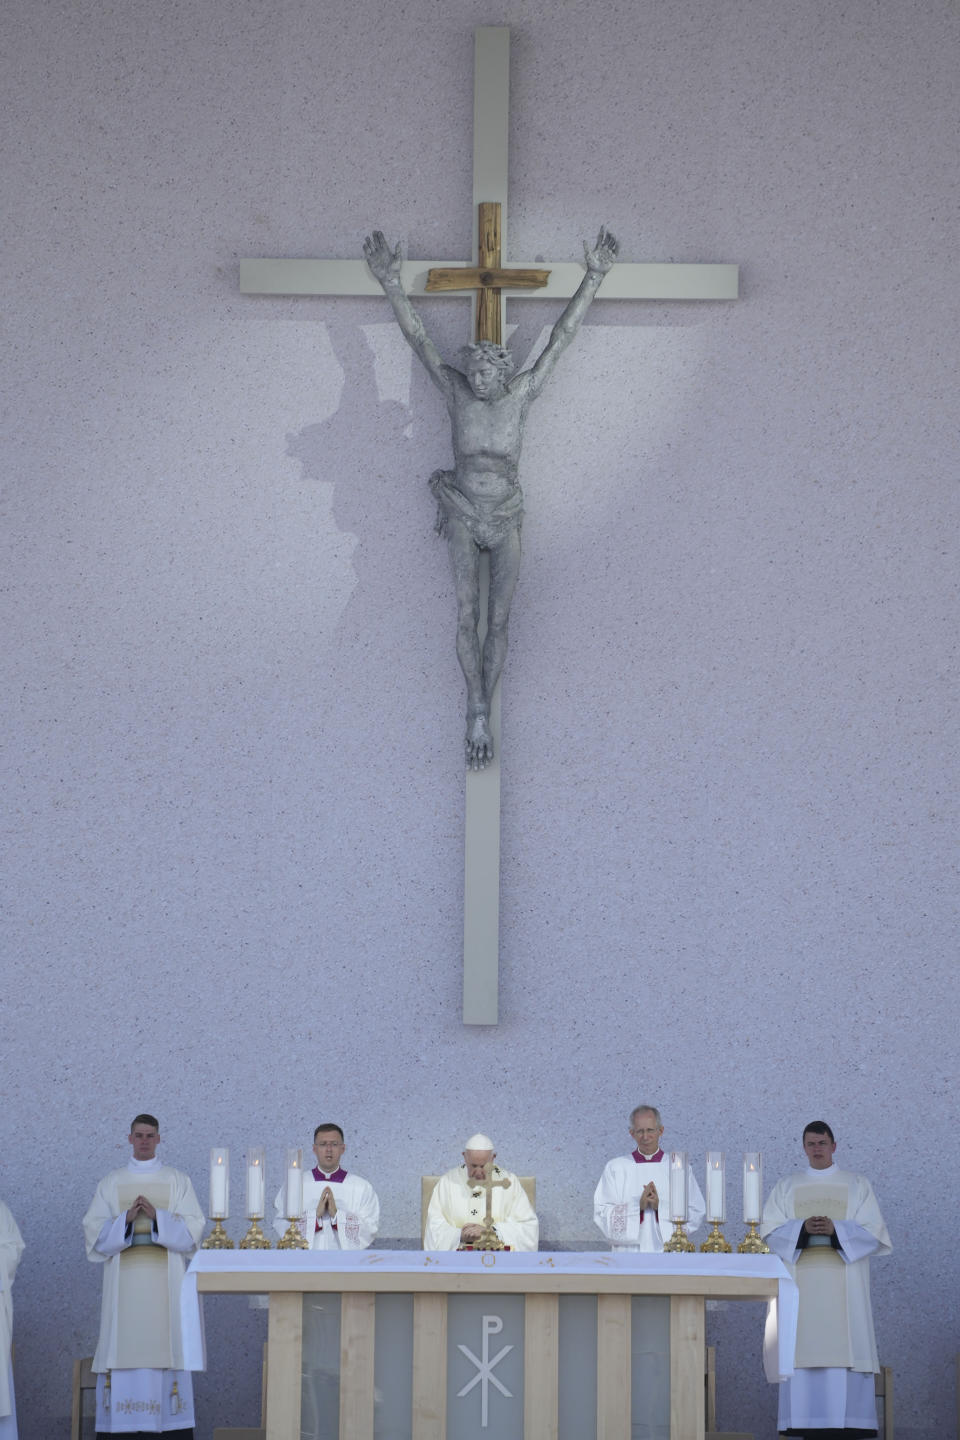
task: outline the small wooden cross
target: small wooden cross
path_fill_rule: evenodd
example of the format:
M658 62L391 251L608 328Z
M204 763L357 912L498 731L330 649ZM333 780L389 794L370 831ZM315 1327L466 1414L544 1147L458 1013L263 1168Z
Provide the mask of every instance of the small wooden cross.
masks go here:
M519 291L539 289L548 283L551 274L548 269L502 268L502 202L481 201L478 205L478 264L474 267L430 268L425 289L427 293L450 292L474 289L478 291L475 327L475 340L502 344L502 292L506 290Z

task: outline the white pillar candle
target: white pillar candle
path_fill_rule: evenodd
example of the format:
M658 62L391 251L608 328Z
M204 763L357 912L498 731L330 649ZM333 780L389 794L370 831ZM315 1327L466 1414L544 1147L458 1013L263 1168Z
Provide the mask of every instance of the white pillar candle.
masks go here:
M706 1193L707 1220L712 1223L725 1221L725 1177L724 1158L722 1152L707 1152Z
M209 1211L210 1217L216 1219L227 1219L229 1214L228 1202L229 1188L229 1150L225 1148L215 1148L211 1151Z
M302 1150L290 1148L287 1153L286 1186L286 1215L288 1219L299 1218L303 1210L303 1185Z
M246 1191L246 1214L248 1219L262 1219L264 1215L265 1187L265 1179L262 1147L247 1150Z
M671 1152L669 1173L670 1205L670 1221L687 1221L687 1175L686 1152Z
M743 1190L743 1218L745 1223L759 1223L762 1211L762 1179L761 1158L759 1152L745 1152L744 1157Z

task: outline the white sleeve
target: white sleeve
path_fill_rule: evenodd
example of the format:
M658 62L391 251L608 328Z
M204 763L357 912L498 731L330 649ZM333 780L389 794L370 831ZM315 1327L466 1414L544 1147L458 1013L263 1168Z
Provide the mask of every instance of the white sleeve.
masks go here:
M195 1247L195 1242L187 1223L181 1215L158 1209L156 1213L156 1238L158 1243L166 1249L183 1254L191 1252Z
M853 1263L877 1253L881 1248L881 1240L857 1222L849 1220L837 1220L834 1225L840 1246L840 1253L843 1259L849 1263Z
M0 1290L10 1290L23 1251L25 1247L18 1227L10 1211L4 1203L0 1201Z
M606 1239L614 1247L619 1244L635 1246L640 1240L641 1213L638 1195L624 1198L621 1185L618 1181L618 1167L615 1162L609 1162L605 1168L595 1191L594 1200L594 1221Z
M706 1210L704 1198L698 1183L688 1162L688 1214L687 1231L693 1232L700 1228L705 1216Z
M288 1223L285 1213L285 1187L281 1187L277 1192L274 1203L273 1229L281 1239L288 1229Z
M520 1251L534 1251L538 1249L539 1235L539 1222L523 1186L518 1177L513 1178L513 1195L508 1216L495 1220L494 1226L502 1242L513 1250Z
M171 1212L157 1211L158 1240L167 1248L178 1253L188 1253L197 1247L202 1237L206 1220L189 1177L179 1172L175 1194L171 1202Z
M338 1206L335 1232L340 1248L344 1250L357 1250L369 1248L379 1228L379 1200L369 1182L358 1179L352 1188L356 1192L351 1198L353 1209ZM324 1230L328 1224L328 1217L324 1218Z
M760 1234L765 1238L772 1231L788 1222L793 1223L792 1204L788 1211L786 1203L790 1188L786 1181L779 1181L774 1187L763 1206L761 1222L759 1228Z
M857 1203L852 1223L875 1239L877 1243L871 1252L881 1255L890 1253L892 1247L889 1234L871 1185L865 1177L858 1175L856 1179L857 1183Z
M787 1182L779 1181L774 1187L763 1208L759 1232L769 1245L772 1252L788 1265L794 1265L799 1248L798 1241L803 1221L796 1219L788 1212L786 1203L790 1188Z
M88 1259L95 1263L102 1263L125 1248L122 1242L126 1224L125 1212L116 1213L115 1207L106 1194L105 1182L101 1180L82 1222ZM122 1222L119 1243L114 1235L108 1250L101 1249L117 1220Z
M798 1219L788 1221L763 1235L771 1251L775 1254L787 1265L793 1265L797 1258L800 1248L798 1243L803 1221Z
M441 1192L445 1185L445 1177L441 1177L433 1191L428 1207L423 1243L424 1251L456 1251L460 1244L460 1228L447 1220L443 1212L441 1201Z
M119 1254L132 1243L132 1235L127 1235L126 1212L121 1212L116 1218L105 1220L94 1243L93 1247L99 1256L110 1258Z

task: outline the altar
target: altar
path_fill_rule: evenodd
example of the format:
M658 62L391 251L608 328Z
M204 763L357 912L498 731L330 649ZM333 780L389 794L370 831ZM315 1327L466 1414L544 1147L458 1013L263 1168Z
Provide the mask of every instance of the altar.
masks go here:
M791 1370L796 1320L796 1286L776 1256L510 1252L438 1253L370 1250L359 1252L197 1252L184 1279L182 1313L186 1367L205 1369L201 1300L203 1293L269 1294L266 1406L266 1440L526 1440L702 1440L704 1433L705 1306L708 1299L776 1301L780 1373Z

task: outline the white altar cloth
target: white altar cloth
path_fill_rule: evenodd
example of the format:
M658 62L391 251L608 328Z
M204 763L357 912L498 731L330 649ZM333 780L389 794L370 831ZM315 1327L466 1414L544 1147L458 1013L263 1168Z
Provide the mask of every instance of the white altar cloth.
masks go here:
M197 1287L197 1275L244 1271L250 1275L249 1293L262 1293L267 1287L257 1277L265 1273L303 1275L327 1271L340 1273L377 1271L392 1274L438 1272L482 1275L488 1284L496 1273L543 1275L545 1271L571 1275L617 1273L641 1276L775 1279L778 1283L778 1298L770 1304L776 1311L776 1352L765 1356L767 1379L773 1382L792 1375L797 1321L798 1290L783 1263L775 1256L653 1254L601 1252L439 1252L375 1250L355 1251L199 1251L193 1256L180 1292L185 1369L204 1370L206 1361L201 1303ZM492 1253L496 1253L495 1270L490 1265Z

